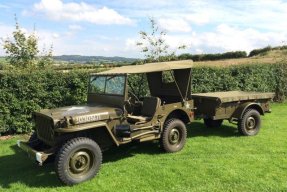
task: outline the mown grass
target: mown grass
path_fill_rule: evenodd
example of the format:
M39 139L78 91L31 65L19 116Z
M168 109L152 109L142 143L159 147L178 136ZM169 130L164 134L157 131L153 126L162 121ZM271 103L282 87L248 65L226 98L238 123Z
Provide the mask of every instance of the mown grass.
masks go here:
M33 164L15 145L17 138L0 142L1 146L0 151L0 190L4 191L242 191L287 191L287 103L283 104L273 104L272 107L273 112L263 117L263 124L261 132L256 137L244 137L239 135L235 127L237 126L226 123L219 129L208 129L204 127L202 121L197 121L189 125L187 143L185 147L181 152L173 154L166 154L161 152L157 143L148 143L127 145L119 148L112 149L104 154L104 162L98 176L92 180L72 187L63 186L58 180L53 170L53 164L49 164L43 167L39 167Z

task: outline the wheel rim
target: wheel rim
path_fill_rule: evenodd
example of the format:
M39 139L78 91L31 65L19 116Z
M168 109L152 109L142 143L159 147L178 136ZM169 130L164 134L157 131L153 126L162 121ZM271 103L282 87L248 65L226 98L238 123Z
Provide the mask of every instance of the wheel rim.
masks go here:
M171 130L169 136L169 142L174 145L179 144L181 140L181 135L179 130L177 129L179 128L174 128L172 129Z
M75 177L79 177L83 176L89 172L93 166L94 164L94 160L95 158L92 152L88 150L78 150L70 157L69 162L69 173Z
M257 126L255 125L257 125L256 120L253 116L251 116L247 118L246 123L246 127L248 131L254 131L252 130L256 129Z

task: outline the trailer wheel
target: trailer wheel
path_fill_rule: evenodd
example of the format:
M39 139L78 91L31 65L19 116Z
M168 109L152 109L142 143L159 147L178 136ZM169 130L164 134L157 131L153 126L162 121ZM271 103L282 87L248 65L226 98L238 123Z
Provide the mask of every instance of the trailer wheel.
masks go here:
M169 119L164 125L163 132L161 138L161 145L164 151L170 153L177 152L181 150L184 146L186 141L187 133L185 124L180 120L178 119Z
M74 138L66 142L61 148L57 154L55 163L56 167L56 172L59 178L64 184L69 185L73 185L81 182L86 181L94 177L98 172L100 168L102 161L102 153L100 148L96 142L91 139L83 137L77 137L79 138Z
M224 120L214 120L209 118L205 118L207 119L204 119L204 123L207 128L217 128L221 126L223 121Z
M260 114L257 110L253 109L247 109L244 113L242 118L239 120L238 125L238 129L241 134L245 136L252 136L258 134L259 131L261 126L261 121Z

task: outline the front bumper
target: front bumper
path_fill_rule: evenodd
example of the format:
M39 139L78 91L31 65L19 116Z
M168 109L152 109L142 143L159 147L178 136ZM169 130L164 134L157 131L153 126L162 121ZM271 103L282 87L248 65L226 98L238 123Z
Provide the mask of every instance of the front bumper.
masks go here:
M31 160L36 160L37 163L39 163L39 165L42 165L44 161L46 161L49 155L52 155L44 152L42 152L36 151L36 150L29 146L27 142L22 141L18 140L17 142L17 146L27 153L29 158L33 159Z

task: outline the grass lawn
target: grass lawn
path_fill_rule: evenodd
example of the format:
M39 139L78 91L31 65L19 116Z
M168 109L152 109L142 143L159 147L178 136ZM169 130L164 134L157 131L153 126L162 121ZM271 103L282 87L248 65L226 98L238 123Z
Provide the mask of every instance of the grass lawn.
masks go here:
M210 191L287 191L287 103L283 104L273 104L272 107L273 112L263 117L262 131L256 137L244 137L239 135L235 125L232 125L227 122L219 129L208 129L204 127L202 121L193 122L188 128L188 139L185 147L181 152L173 154L166 154L161 152L157 143L148 143L128 145L110 150L104 154L104 162L98 176L92 180L72 187L63 186L58 180L53 169L53 164L48 164L42 167L39 167L31 162L24 153L17 148L15 144L19 137L4 141L0 141L0 191L98 191Z

